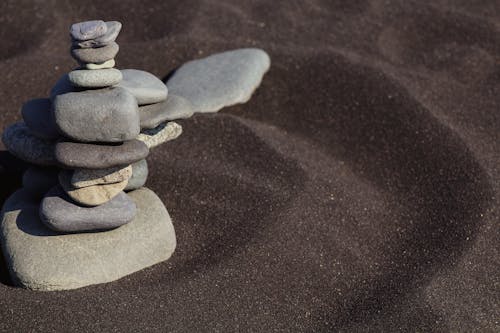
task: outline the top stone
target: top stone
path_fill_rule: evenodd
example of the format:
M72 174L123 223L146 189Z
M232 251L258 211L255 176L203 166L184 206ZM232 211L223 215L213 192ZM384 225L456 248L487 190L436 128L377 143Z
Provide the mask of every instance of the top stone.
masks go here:
M83 48L98 48L109 44L115 41L121 30L122 26L121 22L115 21L104 22L107 28L107 31L103 35L86 40L81 41L74 39L74 45Z
M73 24L71 27L70 32L71 37L75 40L84 41L97 38L102 36L107 33L108 28L107 24L101 20L93 20L91 21L87 21Z

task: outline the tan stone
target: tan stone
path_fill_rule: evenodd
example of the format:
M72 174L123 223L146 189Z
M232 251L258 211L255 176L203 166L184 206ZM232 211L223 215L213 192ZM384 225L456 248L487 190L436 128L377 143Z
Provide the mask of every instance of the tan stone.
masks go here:
M137 139L145 143L149 149L157 146L168 141L176 139L178 137L182 134L182 126L175 122L169 122L160 125L153 129L145 129L138 135Z
M113 68L115 65L115 61L116 60L112 59L99 64L93 63L87 63L83 66L87 69L91 70L102 69Z
M73 172L71 179L71 183L74 187L79 188L87 187L95 185L106 184L112 184L124 181L129 179L132 175L132 166L130 165L125 167L117 167L102 169L78 169Z

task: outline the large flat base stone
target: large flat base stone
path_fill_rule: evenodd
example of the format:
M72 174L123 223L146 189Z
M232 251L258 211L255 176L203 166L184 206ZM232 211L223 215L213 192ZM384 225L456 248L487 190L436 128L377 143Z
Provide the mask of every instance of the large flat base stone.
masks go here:
M25 288L36 290L64 290L113 281L157 263L167 260L175 250L176 240L174 228L166 208L154 192L145 187L128 193L137 205L137 214L133 221L114 230L95 233L69 234L59 234L44 226L38 217L39 200L24 189L18 190L4 204L0 229L0 240L5 258L14 283Z

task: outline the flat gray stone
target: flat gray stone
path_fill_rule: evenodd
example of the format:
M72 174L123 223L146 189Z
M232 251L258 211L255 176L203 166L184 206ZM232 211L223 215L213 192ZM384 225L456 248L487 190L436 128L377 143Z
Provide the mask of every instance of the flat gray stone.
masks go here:
M148 165L146 159L144 159L139 161L132 164L132 175L128 182L127 186L125 187L124 191L129 191L137 189L143 187L147 180L148 174Z
M119 142L135 138L140 133L140 122L137 103L133 95L123 88L117 88L116 87L63 94L55 97L53 106L56 125L61 133L68 137L77 141L86 142Z
M24 189L34 196L40 197L44 195L53 187L58 184L58 175L60 171L58 168L41 167L32 166L27 169L23 174L22 183Z
M71 185L76 188L79 188L97 185L118 183L131 178L132 174L132 167L133 166L129 165L125 167L116 167L101 169L77 169L73 171L71 178Z
M124 88L131 92L136 98L139 105L158 103L167 99L168 91L167 87L162 81L152 74L144 71L133 69L125 69L121 71L123 75L123 80L117 85Z
M92 39L100 37L106 34L107 30L108 30L107 26L105 22L101 20L94 20L90 21L87 21L73 24L70 29L70 34L72 38L79 41L83 41Z
M53 141L42 139L34 136L24 122L18 122L6 128L3 133L2 140L7 150L17 157L23 160L34 164L46 166L55 165L56 163L54 152L55 145Z
M139 112L141 124L141 128L151 129L156 127L166 121L190 118L193 114L193 109L190 102L182 97L170 94L165 101L153 104L145 105L139 107Z
M71 47L71 56L80 63L102 63L115 58L115 57L119 50L119 46L116 42L112 42L105 46L94 48L85 48Z
M155 128L151 129L145 129L138 135L137 139L144 142L148 147L148 148L152 148L157 146L168 141L174 140L182 134L182 127L178 123L172 122L167 122L169 123L164 123Z
M51 111L51 103L50 99L44 98L39 98L28 101L24 104L21 110L22 117L25 123L33 135L43 139L48 139L50 140L57 139L60 135L55 124L54 118Z
M130 222L136 216L136 206L133 200L129 198L127 194L121 192L112 199L104 204L94 207L83 207L76 204L69 198L60 186L55 186L46 194L40 204L39 213L41 221L49 228L57 232L64 233L99 231L111 229L121 226Z
M215 54L205 58L188 62L180 67L166 83L170 93L184 97L192 103L195 112L215 112L227 106L247 102L256 88L260 85L263 76L268 70L270 66L270 59L267 53L262 50L249 48L250 49L241 49Z
M107 29L106 33L98 37L91 39L83 41L79 41L75 40L74 44L82 48L92 48L101 47L109 44L115 41L121 30L122 26L121 22L115 21L108 21L110 22L105 22Z
M120 71L111 67L106 69L86 70L74 70L68 73L68 77L71 84L77 87L88 88L100 88L112 86L118 84L122 79L122 75Z
M137 206L137 214L131 222L110 231L94 233L67 234L61 235L46 227L40 220L38 212L40 202L25 190L16 191L4 204L0 233L0 238L6 263L13 281L16 285L35 290L62 290L73 289L95 284L110 282L168 259L172 254L176 246L175 232L169 215L160 199L150 189L142 188L128 194Z
M147 157L149 153L149 149L146 144L139 140L130 140L125 142L113 145L86 144L82 143L66 142L58 142L55 146L55 158L60 165L67 168L74 169L82 168L87 169L100 169L118 166L126 166L143 159Z

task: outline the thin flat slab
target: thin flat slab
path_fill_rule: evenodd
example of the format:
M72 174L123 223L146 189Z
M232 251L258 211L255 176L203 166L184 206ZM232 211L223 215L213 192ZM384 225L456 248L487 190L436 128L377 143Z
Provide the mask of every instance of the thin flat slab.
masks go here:
M180 119L185 119L191 117L193 114L193 107L189 101L182 97L170 94L165 101L158 103L141 106L139 107L139 111L141 126L142 129L151 129L156 127L162 123L168 121Z
M153 148L161 144L175 139L179 137L182 133L182 126L175 122L167 122L169 123L164 123L152 129L145 129L138 135L137 139L145 143L148 148Z
M123 77L122 81L117 86L127 89L136 98L139 105L158 103L167 100L168 90L165 84L153 74L144 71L133 69L125 69L121 70Z
M38 213L40 202L24 190L17 191L7 200L3 207L0 230L0 238L6 263L14 283L25 288L36 290L66 290L113 281L140 270L168 259L174 251L176 246L175 232L169 215L160 199L150 189L142 188L128 194L137 206L137 214L131 222L113 230L98 233L60 234L47 228L40 220Z
M166 83L170 93L184 97L192 103L195 112L216 112L227 106L247 102L254 91L260 84L264 75L270 67L270 57L262 49L241 49L215 54L205 58L188 62L181 66Z

